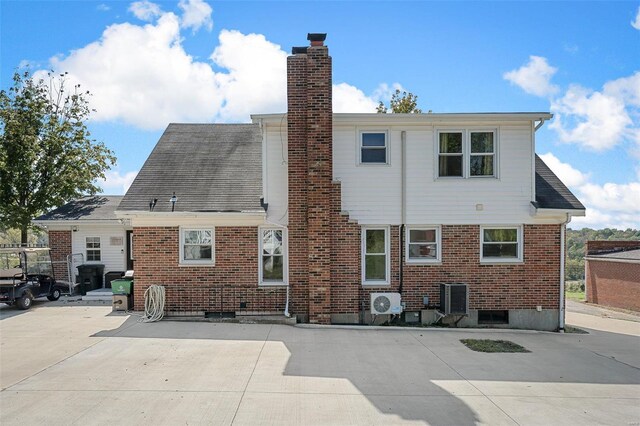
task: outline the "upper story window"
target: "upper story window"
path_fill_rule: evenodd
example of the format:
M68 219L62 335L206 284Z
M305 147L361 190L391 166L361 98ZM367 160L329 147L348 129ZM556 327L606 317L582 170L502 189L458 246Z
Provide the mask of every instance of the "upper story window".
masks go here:
M493 131L473 132L470 132L470 176L494 176L495 160L495 145L494 140L495 134Z
M441 132L439 135L439 176L444 177L463 177L463 132Z
M440 262L441 258L440 227L416 227L412 226L407 228L406 233L406 259L407 263L435 263Z
M481 227L481 261L486 262L518 262L522 261L523 244L522 243L522 227Z
M496 177L496 130L452 130L452 131L438 131L438 177Z
M362 131L364 132L360 132L360 164L388 164L388 141L387 132L382 131L376 132Z
M180 264L191 265L214 265L215 253L214 228L180 228Z
M86 261L101 261L101 244L100 237L86 237L85 241L86 245Z

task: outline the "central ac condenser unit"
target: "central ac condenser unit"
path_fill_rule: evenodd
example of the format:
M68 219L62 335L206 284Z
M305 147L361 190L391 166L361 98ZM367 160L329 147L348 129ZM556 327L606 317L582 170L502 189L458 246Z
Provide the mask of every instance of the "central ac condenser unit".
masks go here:
M440 283L440 311L445 315L468 315L469 302L468 285L463 283Z
M402 314L401 295L398 293L371 293L371 315L393 314Z

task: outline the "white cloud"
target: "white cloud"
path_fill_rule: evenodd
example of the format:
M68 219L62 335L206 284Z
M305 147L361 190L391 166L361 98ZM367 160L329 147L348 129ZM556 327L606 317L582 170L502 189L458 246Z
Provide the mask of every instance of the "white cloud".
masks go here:
M243 34L237 31L221 30L219 37L219 44L211 56L212 61L219 67L226 69L229 73L216 73L215 78L217 89L224 96L224 104L221 103L218 113L220 118L225 121L238 120L247 120L250 113L262 113L286 110L286 60L287 54L277 45L270 42L261 34Z
M98 4L96 7L97 10L103 12L109 11L111 8L107 4L101 3L102 4Z
M345 83L333 84L333 111L337 113L361 113L365 112L372 113L376 112L378 101L364 94L361 90L354 86Z
M631 26L637 30L640 30L640 7L639 7L634 21L631 21Z
M543 97L555 94L559 90L556 85L551 84L550 80L558 69L549 65L546 58L533 55L529 57L529 62L518 69L507 72L503 74L503 78L518 86L526 92L534 95Z
M260 34L243 34L237 31L222 30L219 35L219 43L210 57L211 62L194 59L183 49L180 17L168 12L162 14L156 22L140 25L125 23L112 25L106 28L100 39L64 56L60 55L50 59L50 68L68 72L69 84L78 83L92 92L91 104L96 110L91 119L98 121L118 121L141 128L158 130L173 122L249 121L249 113L286 111L286 52ZM333 87L336 111L373 112L386 85L381 85L372 96L367 96L358 89L345 83Z
M182 49L178 17L171 13L164 13L156 23L139 26L127 23L111 25L104 32L101 39L72 52L67 57L55 57L50 60L52 69L68 71L70 80L77 82L92 92L91 104L97 111L91 117L99 121L117 120L146 129L162 129L171 121L209 121L213 119L224 98L217 85L215 75L209 64L196 61Z
M98 179L98 185L103 188L104 192L111 195L118 195L126 193L139 171L132 171L122 174L118 171L114 170L110 170L105 173L105 179Z
M640 115L640 71L631 76L614 80L606 83L600 92L587 89L577 85L571 85L562 98L551 101L551 111L555 116L550 128L557 132L562 142L575 143L596 151L600 151L610 149L626 140L633 141L640 147L640 125L631 118Z
M573 218L570 226L575 229L584 227L601 228L605 227L622 229L633 228L640 228L640 175L637 182L632 182L620 184L614 183L607 183L600 185L589 182L590 176L561 161L551 153L539 155L551 169L572 191L586 207L586 216Z
M202 0L180 0L178 5L181 10L182 8L183 13L181 21L181 27L186 28L191 28L194 32L204 26L207 30L211 31L213 27L213 22L211 17L212 11L211 6Z
M143 0L141 1L136 1L131 4L128 10L134 14L138 19L149 22L160 16L162 13L160 6L147 0Z

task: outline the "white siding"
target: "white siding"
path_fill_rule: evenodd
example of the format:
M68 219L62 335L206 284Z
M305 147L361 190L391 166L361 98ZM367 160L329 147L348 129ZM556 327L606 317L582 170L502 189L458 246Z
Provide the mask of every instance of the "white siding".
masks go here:
M435 139L436 128L425 132L407 131L407 224L458 224L523 223L532 222L530 211L530 202L532 198L532 160L531 127L530 122L519 126L498 126L497 163L498 178L437 178L437 149ZM482 205L482 210L477 210L477 205Z
M550 222L531 215L533 172L533 152L532 123L528 120L506 122L448 122L441 127L430 123L390 126L334 124L333 135L333 178L342 182L342 210L348 212L351 218L362 224L401 224L401 132L406 130L406 224L513 224ZM441 128L473 129L486 128L497 129L497 164L498 178L437 179L437 154L435 140L436 131ZM265 130L266 152L266 199L269 204L268 222L286 225L287 200L286 123L281 131L279 126L271 124ZM361 130L383 130L389 133L389 165L359 165L358 136ZM476 210L480 203L483 210Z
M350 127L334 127L333 136L333 171L334 179L342 182L342 210L349 212L352 219L356 219L363 224L396 224L400 222L401 208L401 172L400 163L401 157L400 132L393 128L376 126ZM388 131L388 164L384 165L375 164L359 164L359 131L377 131L375 130Z
M86 244L85 246L86 237L100 237L101 247L101 261L97 262L86 262L87 263L99 263L105 265L105 273L111 271L126 271L126 265L125 261L126 253L126 235L125 231L121 226L97 225L79 225L77 231L72 232L72 247L73 253L82 253L86 261ZM122 239L122 246L111 246L111 237L117 237Z
M285 120L281 126L268 126L264 134L266 145L266 188L265 201L269 204L267 212L267 221L276 224L284 225L288 224L287 205L288 190L287 167L287 146L286 142L287 134L286 129L287 125Z

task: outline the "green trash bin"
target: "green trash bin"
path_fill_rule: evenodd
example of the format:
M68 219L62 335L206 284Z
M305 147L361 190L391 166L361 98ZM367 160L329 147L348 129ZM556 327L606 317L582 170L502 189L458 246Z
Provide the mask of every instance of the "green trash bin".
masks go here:
M131 279L122 278L122 279L111 280L111 287L113 294L122 294L131 295L133 292L133 280Z

